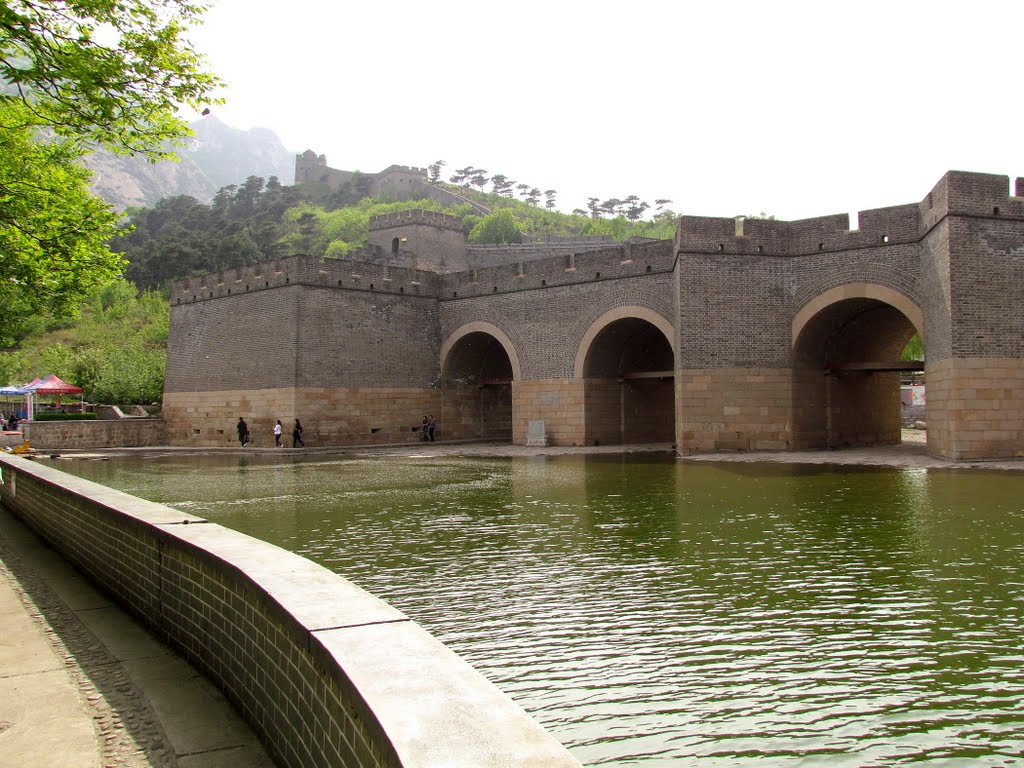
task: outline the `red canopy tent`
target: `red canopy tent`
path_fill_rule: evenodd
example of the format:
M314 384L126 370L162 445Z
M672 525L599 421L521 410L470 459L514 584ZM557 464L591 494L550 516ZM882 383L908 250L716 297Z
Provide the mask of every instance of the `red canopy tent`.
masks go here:
M52 395L71 394L82 394L83 388L68 384L55 375L51 374L34 386L32 391L37 394L48 394Z
M57 397L57 403L60 404L60 394L81 394L83 389L67 383L52 373L40 381L32 383L23 388L29 395L29 416L33 419L35 408L35 397L42 395L52 395Z

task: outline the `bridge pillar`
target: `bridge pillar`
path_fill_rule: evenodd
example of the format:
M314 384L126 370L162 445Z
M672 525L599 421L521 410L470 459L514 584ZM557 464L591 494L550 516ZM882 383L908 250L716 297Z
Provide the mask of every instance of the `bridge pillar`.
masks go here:
M584 406L585 380L561 378L538 380L514 380L512 386L513 444L525 446L529 421L544 420L549 443L556 446L580 446L585 444L584 426L585 422Z

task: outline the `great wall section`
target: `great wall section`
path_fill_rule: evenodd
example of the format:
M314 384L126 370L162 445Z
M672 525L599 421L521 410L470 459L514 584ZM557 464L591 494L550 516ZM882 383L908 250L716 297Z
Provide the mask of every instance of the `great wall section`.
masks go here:
M171 445L229 445L237 418L244 415L255 433L268 433L275 419L301 418L313 443L334 446L412 442L423 414L437 415L442 438L525 441L530 423L544 422L545 439L555 446L663 442L682 452L817 449L899 442L901 349L916 331L926 342L928 453L953 460L1024 456L1024 180L986 174L950 172L918 203L860 212L855 229L845 214L791 222L682 216L674 240L626 242L559 241L487 248L467 246L458 219L417 210L372 221L369 247L343 261L300 256L180 281L173 288L164 414ZM400 187L403 176L422 178L422 170L393 167L383 174Z

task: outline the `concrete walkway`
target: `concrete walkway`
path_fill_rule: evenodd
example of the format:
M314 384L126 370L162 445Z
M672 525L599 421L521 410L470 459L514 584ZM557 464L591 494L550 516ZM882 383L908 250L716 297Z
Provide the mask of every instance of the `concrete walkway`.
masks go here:
M0 509L0 766L32 768L268 768L273 766L257 739L222 695L190 666L99 593L5 509Z

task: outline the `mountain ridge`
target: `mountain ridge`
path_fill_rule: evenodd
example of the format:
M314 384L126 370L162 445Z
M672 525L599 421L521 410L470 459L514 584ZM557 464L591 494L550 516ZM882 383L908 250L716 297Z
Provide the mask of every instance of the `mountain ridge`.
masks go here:
M212 115L190 123L193 134L186 147L178 149L179 161L170 160L152 163L140 157L122 157L101 149L88 156L85 162L94 175L91 186L94 193L119 210L135 207L151 207L165 197L187 195L208 204L220 188L234 184L239 186L248 176L277 177L282 184L291 185L294 179L295 153L288 150L272 130L264 127L240 129L229 126Z

